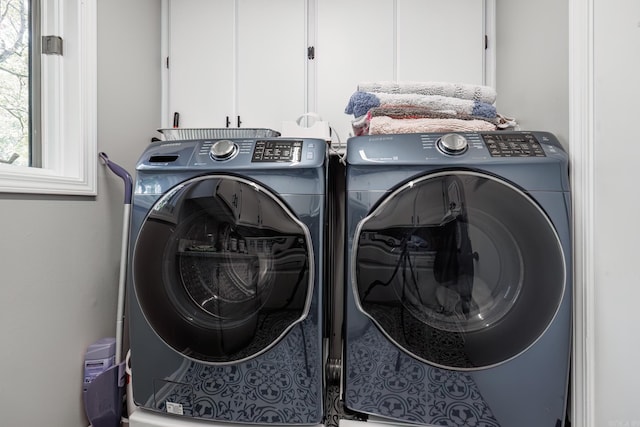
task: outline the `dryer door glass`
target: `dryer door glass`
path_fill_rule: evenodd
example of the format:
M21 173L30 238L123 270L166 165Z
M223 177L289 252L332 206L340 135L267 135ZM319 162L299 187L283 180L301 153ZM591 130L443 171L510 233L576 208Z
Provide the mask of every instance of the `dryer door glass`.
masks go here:
M176 187L159 199L145 220L136 242L133 257L133 273L135 292L146 319L158 335L175 350L196 360L214 363L227 363L247 359L263 352L275 345L281 337L308 314L313 283L313 249L307 227L295 217L285 204L267 190L247 180L228 176L209 176L191 180Z
M429 175L407 183L385 197L359 225L354 239L353 286L360 309L371 318L388 337L418 359L443 367L471 369L499 364L523 352L541 336L557 313L564 292L566 268L560 241L548 217L530 197L513 185L479 173L458 171Z

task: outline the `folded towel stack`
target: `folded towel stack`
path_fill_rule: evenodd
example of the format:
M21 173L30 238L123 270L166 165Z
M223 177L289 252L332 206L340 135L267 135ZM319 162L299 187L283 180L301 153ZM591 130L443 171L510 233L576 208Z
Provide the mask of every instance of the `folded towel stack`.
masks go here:
M435 82L382 82L365 82L358 84L358 90L350 97L345 113L354 115L352 125L355 135L394 133L468 131L486 131L506 128L515 126L515 121L498 114L495 107L496 93L494 89L486 86L457 83Z

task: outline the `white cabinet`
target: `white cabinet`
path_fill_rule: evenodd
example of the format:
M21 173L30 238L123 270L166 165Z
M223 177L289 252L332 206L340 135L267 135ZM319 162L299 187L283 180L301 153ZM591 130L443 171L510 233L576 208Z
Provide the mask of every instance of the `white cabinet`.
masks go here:
M163 125L171 125L174 112L180 113L180 127L264 127L281 130L282 120L293 120L305 112L317 112L331 124L343 141L350 137L352 116L343 113L349 99L360 81L393 80L441 81L487 84L485 76L487 52L485 48L486 14L494 0L164 0L170 3L166 14L169 67L167 71ZM315 58L308 60L307 47L314 47Z
M480 0L317 0L317 112L330 123L344 141L351 131L352 116L345 115L344 110L352 93L356 91L358 82L383 80L443 81L461 83L485 84L485 17L486 3Z
M237 34L236 53L237 57L236 82L236 110L242 121L242 127L263 127L280 130L283 119L294 119L306 111L306 80L305 73L307 61L306 22L305 1L295 0L237 0Z
M227 117L232 118L234 114L234 46L233 42L234 26L234 0L170 0L169 5L169 22L167 71L169 80L167 97L169 117L162 118L168 123L172 123L172 115L177 111L180 115L180 125L184 127L225 127Z
M165 126L172 124L174 113L179 113L181 127L253 127L280 128L283 117L294 118L306 111L305 73L307 57L305 3L297 0L169 0L167 24L168 57L166 107Z

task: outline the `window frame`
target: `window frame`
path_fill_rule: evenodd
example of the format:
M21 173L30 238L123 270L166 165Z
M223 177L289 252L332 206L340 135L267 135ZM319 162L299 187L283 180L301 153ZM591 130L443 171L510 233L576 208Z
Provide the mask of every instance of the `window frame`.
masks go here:
M0 164L0 193L24 193L92 196L97 194L97 30L97 0L40 0L41 36L56 35L63 38L63 55L39 55L41 63L40 134L42 161L41 167L34 167Z

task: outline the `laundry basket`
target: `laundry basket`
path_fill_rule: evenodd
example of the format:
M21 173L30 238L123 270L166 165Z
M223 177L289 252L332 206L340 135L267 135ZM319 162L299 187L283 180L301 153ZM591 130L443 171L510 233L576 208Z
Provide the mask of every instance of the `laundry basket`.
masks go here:
M266 128L168 128L166 129L158 129L158 132L164 135L165 140L178 140L201 139L222 139L245 138L266 138L279 137L281 132Z

